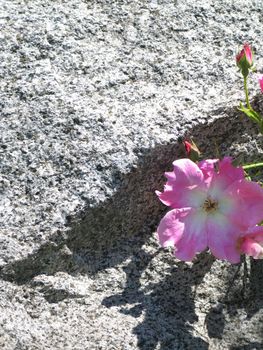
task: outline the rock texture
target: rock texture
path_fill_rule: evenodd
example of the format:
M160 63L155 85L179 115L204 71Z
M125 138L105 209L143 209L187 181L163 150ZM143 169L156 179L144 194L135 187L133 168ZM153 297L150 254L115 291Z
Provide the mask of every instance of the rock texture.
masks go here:
M240 268L213 259L208 253L201 254L196 261L188 264L176 261L169 252L159 248L154 231L165 209L157 200L153 190L162 188L163 172L169 169L173 160L184 155L180 142L180 137L193 136L206 156L213 157L216 152L233 155L240 161L262 160L263 142L255 126L238 114L236 107L243 97L241 80L235 66L234 58L239 45L246 41L253 43L259 71L263 69L262 28L262 5L260 1L166 0L137 1L77 0L1 0L0 19L0 132L0 295L0 347L6 350L65 349L139 350L220 349L263 349L263 343L263 266L261 262L248 262ZM259 110L263 110L263 102L256 82L250 82L251 93L255 96L253 102Z

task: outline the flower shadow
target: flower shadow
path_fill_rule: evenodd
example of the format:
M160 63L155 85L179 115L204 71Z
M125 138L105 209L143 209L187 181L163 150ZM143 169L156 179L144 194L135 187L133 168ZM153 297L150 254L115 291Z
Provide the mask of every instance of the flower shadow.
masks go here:
M236 346L236 345L231 347L230 350L262 350L263 347L263 343L255 342L251 342L251 343L241 346Z
M15 261L4 266L0 271L0 275L3 279L22 284L26 283L36 276L41 274L52 275L59 271L64 271L73 275L82 274L95 274L99 271L109 267L115 266L140 249L150 233L154 231L161 216L166 209L159 201L154 190L163 186L164 179L161 175L170 168L175 155L183 157L183 149L181 144L177 142L172 144L160 145L150 150L138 150L138 161L128 174L124 175L112 169L112 174L115 184L115 195L95 205L87 202L85 207L73 217L68 217L67 231L63 233L59 231L55 234L35 252L20 260Z
M197 317L195 310L195 296L192 289L200 284L214 261L210 255L202 254L191 267L184 263L175 264L173 259L171 269L162 277L161 272L147 286L147 290L142 288L140 281L144 272L154 259L154 255L145 252L142 247L151 233L155 230L161 216L167 209L159 203L154 193L154 189L161 189L164 181L162 174L170 169L173 160L184 156L180 143L173 140L167 140L167 144L158 145L151 149L137 149L137 161L128 174L123 175L116 169L112 168L112 172L115 194L98 205L92 206L88 201L85 208L74 217L68 219L68 231L63 233L58 232L36 251L25 258L6 265L0 271L1 278L20 284L28 283L36 276L41 274L52 275L59 271L64 271L72 275L87 274L95 274L99 271L116 266L130 257L131 261L124 269L127 277L125 288L121 294L116 294L104 299L103 303L105 307L117 306L122 313L139 319L138 325L132 330L137 337L139 350L155 349L159 344L161 350L183 348L190 348L208 349L208 344L194 328ZM228 154L230 147L239 142L242 134L246 132L245 142L257 134L257 126L246 119L240 120L240 115L235 109L212 111L211 115L225 115L208 123L196 126L180 136L192 136L204 152L205 156L214 157L218 144L221 155ZM225 322L223 312L219 323L215 322L215 315L221 313L222 309L213 309L207 317L208 336L222 338ZM255 263L252 268L251 285L259 300L263 287L258 288L258 275L262 266ZM255 312L263 306L259 301L251 312ZM47 296L47 300L53 302L54 296ZM59 301L68 297L61 293ZM217 328L216 332L211 329L215 324Z
M240 317L240 312L247 323L250 322L253 334L253 336L258 338L263 341L262 335L263 333L262 323L258 320L262 319L263 297L263 261L246 258L244 256L242 263L238 265L233 265L228 267L227 275L228 275L227 281L228 287L225 293L217 300L217 304L215 306L211 307L206 316L205 323L209 337L221 339L228 333L233 331L229 325L230 324L229 319L236 323L235 319ZM262 343L254 342L248 342L248 340L241 337L239 347L233 346L233 349L262 349ZM239 336L237 331L236 337ZM227 317L228 322L225 321Z
M0 277L21 284L28 282L35 276L41 274L52 275L60 270L73 274L92 274L111 266L115 266L136 252L143 245L150 233L154 231L162 215L167 209L158 200L154 192L155 189L162 189L164 181L163 173L171 168L173 159L186 157L178 136L178 141L173 139L149 149L136 149L137 159L136 164L131 165L130 171L126 174L122 174L113 165L111 171L113 180L112 184L115 194L111 197L97 204L87 202L85 207L72 217L68 217L68 230L62 233L58 231L44 244L36 251L25 258L9 263L0 270ZM241 114L234 108L211 111L211 116L218 116L212 122L198 125L181 135L182 138L192 136L198 144L201 150L206 150L203 155L209 157L215 157L217 145L220 145L219 154L227 154L231 146L239 141L242 134L246 130L246 141L251 136L255 137L258 133L257 126L244 118L240 120Z
M156 282L154 278L143 290L140 279L144 271L149 268L155 256L139 251L132 259L125 269L127 279L125 288L122 293L113 295L103 300L103 305L107 307L117 306L120 312L131 316L137 318L143 315L142 320L132 331L137 337L138 341L137 345L140 350L155 349L159 344L159 349L164 350L180 348L191 348L208 349L208 344L201 336L194 336L193 333L194 328L193 324L198 321L198 317L195 312L195 294L192 290L201 283L205 275L210 269L215 259L210 254L206 253L200 254L192 267L182 262L177 263L170 267L161 280ZM143 253L144 259L140 259ZM130 304L135 306L130 308Z

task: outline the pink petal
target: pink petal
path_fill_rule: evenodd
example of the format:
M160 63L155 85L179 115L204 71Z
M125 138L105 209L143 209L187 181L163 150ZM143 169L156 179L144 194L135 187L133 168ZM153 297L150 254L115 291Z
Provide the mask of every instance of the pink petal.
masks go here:
M173 207L174 207L175 197L175 196L173 191L164 191L163 193L159 191L155 191L156 194L159 198L162 203L168 206Z
M204 250L207 246L207 240L206 233L204 229L205 225L205 220L206 216L202 212L198 212L189 208L181 209L182 210L176 209L172 210L166 214L164 218L161 221L157 231L161 245L165 247L168 246L175 246L175 256L180 259L185 261L189 261L193 259L196 253Z
M165 174L168 179L168 181L164 187L164 192L155 191L159 198L164 204L173 208L182 208L195 206L200 206L204 200L205 194L204 184L202 183L203 179L203 175L200 169L195 163L188 159L182 159L174 162L174 173L169 172Z
M254 259L258 259L263 257L263 247L257 242L254 239L250 238L245 238L241 246L241 251L246 254L253 257Z
M163 247L172 246L174 247L181 238L183 233L184 227L184 222L182 221L184 217L188 215L190 209L175 209L170 211L163 217L157 229L157 231L160 243Z
M244 49L242 49L236 56L236 62L239 63L244 56L245 54Z
M237 241L240 234L240 228L228 221L228 220L225 216L218 212L213 215L209 215L207 222L208 242L208 246L210 250L215 257L220 259L227 260L232 263L238 263L240 260L240 254L237 248Z
M244 179L244 171L242 167L234 167L232 164L232 158L230 157L224 157L222 161L219 162L219 171L220 175L225 177L225 181L227 182L227 185L229 185L235 181L242 179Z
M183 233L180 239L175 246L174 255L179 259L185 261L191 261L197 253L201 252L207 248L207 236L205 228L206 220L207 215L203 211L197 210L191 210L187 215L179 220L184 224L182 228L183 229Z
M177 187L178 186L189 186L198 185L202 183L203 181L203 175L201 170L199 169L198 165L189 159L180 159L173 162L175 177Z
M171 172L165 172L164 174L168 181L167 184L172 185L172 184L175 180L176 179L175 174L173 171Z
M244 237L253 237L257 242L262 243L263 243L263 226L256 226L249 228L247 232L242 236Z
M245 43L244 46L244 50L247 60L251 66L253 63L253 58L252 51L249 45L250 44Z
M188 187L174 186L172 189L171 186L165 185L164 192L155 191L156 193L162 203L173 208L185 208L189 207L196 208L200 207L205 200L206 196L206 190L202 186Z
M240 248L241 252L253 257L253 258L258 259L263 257L263 226L256 226L254 227L249 229L241 239L241 244Z
M249 227L254 226L263 220L263 188L261 188L259 184L244 179L235 182L227 189L226 193L231 196L236 200L235 211L231 215L232 221L245 228Z
M218 198L223 194L223 191L236 181L243 179L244 179L244 170L240 167L234 167L231 163L232 159L230 157L226 157L221 161L219 162L218 167L218 172L216 173L215 174L211 183L210 195L214 196Z
M260 76L258 80L259 80L259 81L261 92L263 92L263 76Z
M174 255L179 259L185 261L191 261L195 257L196 253L199 253L207 248L207 238L205 228L206 219L206 215L204 212L191 209L188 213L188 215L179 219L183 224L183 232L180 239L175 245Z
M203 173L204 177L207 178L213 176L215 173L215 166L218 162L218 159L209 159L207 160L203 160L198 163L199 168L200 168Z

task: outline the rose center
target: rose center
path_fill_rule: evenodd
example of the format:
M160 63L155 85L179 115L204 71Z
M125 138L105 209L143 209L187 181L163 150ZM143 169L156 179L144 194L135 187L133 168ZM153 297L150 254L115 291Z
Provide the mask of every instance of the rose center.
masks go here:
M209 197L204 201L204 203L202 207L207 213L209 213L215 211L218 207L218 202L214 200Z

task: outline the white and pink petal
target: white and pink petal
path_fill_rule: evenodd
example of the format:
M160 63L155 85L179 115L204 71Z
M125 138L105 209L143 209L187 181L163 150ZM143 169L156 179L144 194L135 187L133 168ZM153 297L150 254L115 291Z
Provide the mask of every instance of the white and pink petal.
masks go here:
M223 194L224 196L224 191L230 186L237 181L244 179L244 170L240 167L234 167L232 164L232 159L229 157L224 157L223 160L218 163L218 172L215 172L215 173L211 182L209 192L210 195L219 199L220 199Z
M237 248L237 244L238 238L241 234L240 228L227 219L224 215L217 211L214 215L209 215L207 222L208 242L208 246L211 252L215 257L219 259L226 260L232 263L238 263L240 260L240 253Z
M254 227L249 229L244 235L241 239L241 243L240 248L241 252L253 257L254 259L258 259L263 258L263 226L256 226Z
M184 224L183 229L183 233L180 240L178 242L175 247L174 255L179 259L185 261L190 261L194 258L196 254L201 252L207 248L207 233L205 228L207 215L203 211L199 210L192 209L182 220Z
M206 194L205 190L202 186L182 187L179 186L173 187L165 185L164 192L155 191L156 193L162 203L173 208L184 208L189 207L196 208L200 207L206 198Z
M263 220L263 189L260 185L255 182L249 181L244 179L235 182L227 189L226 193L230 196L236 200L235 209L231 214L231 220L237 224L246 228L254 226Z
M188 187L186 186L200 185L203 181L204 179L203 174L198 165L189 159L180 159L173 162L174 170L176 181L177 186L181 186Z
M170 246L174 247L182 237L184 229L184 222L183 218L187 216L190 210L191 209L188 208L184 209L174 209L168 212L162 219L157 229L157 232L160 243L163 247L166 247Z

